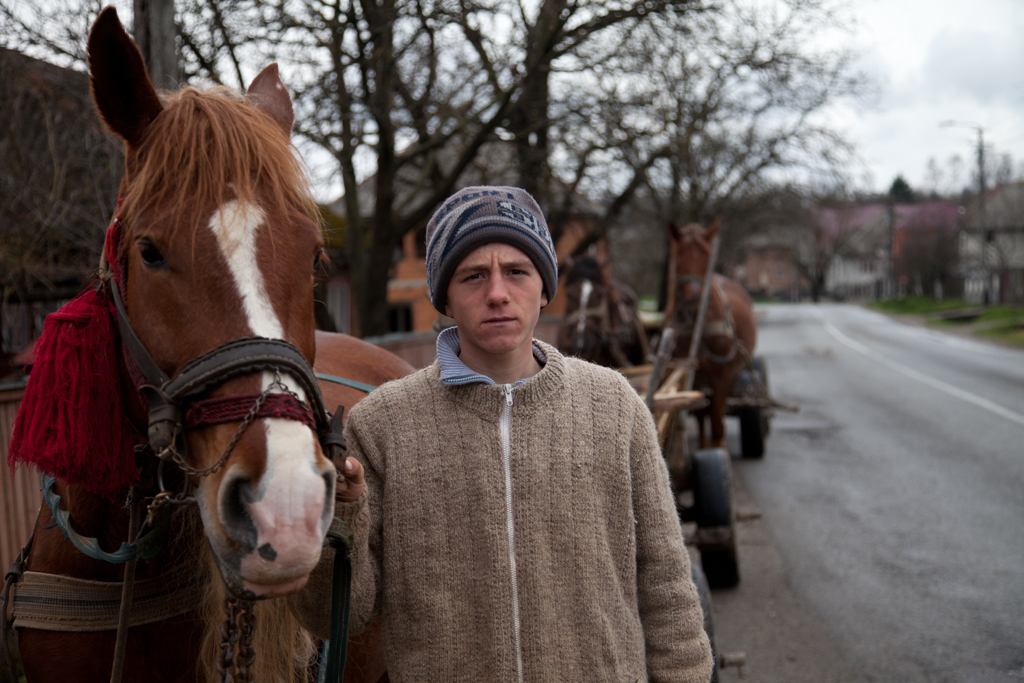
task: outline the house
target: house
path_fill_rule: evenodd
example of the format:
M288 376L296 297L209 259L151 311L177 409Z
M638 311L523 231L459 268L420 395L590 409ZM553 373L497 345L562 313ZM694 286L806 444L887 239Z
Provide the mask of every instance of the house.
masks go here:
M830 296L842 300L865 300L916 294L942 297L959 294L956 266L955 237L960 213L956 205L947 201L895 204L875 201L845 203L811 207L807 214L757 231L744 240L741 259L733 266L731 273L755 296L793 300L807 293Z
M393 260L387 292L389 331L395 333L431 331L453 322L436 312L429 299L426 270L426 220L404 236ZM508 143L496 141L484 144L474 163L463 174L453 191L469 186L484 184L494 185L515 184L514 148ZM326 305L339 332L353 333L356 326L356 308L350 274L345 266L346 260L340 249L331 251L332 271L326 283ZM598 208L582 196L573 195L560 237L555 242L560 263L587 237ZM415 183L415 170L407 166L399 172L399 178L405 178L395 202L397 206L414 205L427 191ZM370 177L360 185L360 209L369 221L373 214L374 178ZM564 294L561 289L543 312L545 316L562 316L565 308ZM344 225L345 202L343 196L327 206L338 225ZM603 239L596 243L596 256L607 256L607 246Z
M1000 183L981 198L976 198L966 207L958 246L961 272L964 279L964 298L974 303L1024 303L1024 182Z
M123 146L105 131L94 110L87 76L0 47L0 128L7 132L0 140L0 182L5 190L0 195L0 308L0 378L9 374L11 357L32 342L41 332L44 317L77 294L90 280L98 265L106 227L116 203L119 182L123 172Z
M877 299L890 294L886 290L889 266L891 212L887 203L848 203L835 206L817 207L812 211L817 229L819 246L822 256L825 292L838 299L849 300Z
M826 279L826 289L844 298L857 299L875 299L910 295L942 297L957 294L953 277L956 266L956 254L953 248L959 215L958 206L952 202L939 200L904 204L872 203L837 209L820 209L819 218L827 221L833 236L833 257Z
M797 301L811 289L811 283L799 265L794 247L776 243L768 235L761 234L751 236L746 242L743 260L732 268L732 277L743 285L746 290L755 298L790 301Z

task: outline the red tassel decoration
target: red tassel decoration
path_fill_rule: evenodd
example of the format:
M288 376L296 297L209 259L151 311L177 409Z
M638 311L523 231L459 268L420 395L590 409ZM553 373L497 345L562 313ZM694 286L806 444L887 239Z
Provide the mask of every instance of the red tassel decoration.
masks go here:
M98 494L109 495L135 482L138 477L132 447L142 439L125 412L120 384L119 349L111 305L101 290L89 289L46 318L43 333L36 345L34 362L24 396L16 418L7 463L13 468L16 463L30 463L42 471Z

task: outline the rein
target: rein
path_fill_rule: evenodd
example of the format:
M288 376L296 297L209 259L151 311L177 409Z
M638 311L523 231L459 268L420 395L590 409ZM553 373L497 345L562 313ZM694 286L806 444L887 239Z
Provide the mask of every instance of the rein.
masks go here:
M188 487L177 493L166 490L163 473L167 461L173 462L186 476L205 477L222 468L242 435L256 418L282 418L298 421L314 430L325 455L334 463L345 453L341 406L334 415L326 410L317 379L321 378L368 392L376 387L315 372L300 350L286 340L255 337L232 340L186 363L172 378L161 369L133 329L105 247L99 270L102 290L111 303L129 372L148 408L147 444L136 446L136 458L148 452L158 458L157 477L159 492L149 505L145 521L141 520L141 500L134 500L135 487L130 487L128 503L131 513L129 540L113 553L103 552L96 539L81 536L71 526L68 512L59 508L60 496L54 491L55 477L44 474L42 488L56 524L77 549L88 557L106 562L126 564L125 579L122 584L111 682L120 681L128 629L134 620L131 612L134 589L134 567L137 560L155 557L170 522L170 504L194 503ZM252 595L237 595L227 581L218 669L224 681L250 681L250 667L256 656L251 643L255 627ZM328 681L342 681L347 646L351 572L349 556L350 534L338 532L333 523L325 542L336 549L335 580L332 592L332 641L327 644L326 667L336 675ZM198 427L240 421L240 426L219 459L211 466L201 470L188 465L185 432ZM212 398L207 394L235 377L264 372L273 373L273 379L261 393ZM11 587L22 578L30 540L6 576L0 602L5 609ZM3 667L11 669L8 621L3 615ZM119 199L117 213L107 236L117 244L121 219ZM309 404L283 382L282 373L294 378Z
M134 541L123 542L117 551L110 553L102 550L96 538L82 536L71 526L69 513L59 507L61 497L53 489L57 478L47 474L42 474L42 488L45 501L50 509L55 523L78 550L90 558L115 564L126 563L136 559L152 559L160 550L160 542L167 530L168 516L162 515L151 525L147 522L148 529L137 536Z
M160 471L168 460L173 461L185 474L197 477L208 476L222 467L248 426L258 417L281 417L299 421L314 429L325 455L334 462L344 453L345 443L341 431L342 408L333 416L325 409L317 375L297 347L284 340L255 337L232 340L188 362L172 378L162 371L131 326L118 286L111 276L106 282L126 351L146 381L139 388L149 407L148 446L160 461ZM250 667L256 656L251 644L255 626L252 600L235 595L226 581L228 592L223 606L226 618L222 628L218 669L224 683L231 681L246 682L250 680ZM335 675L330 681L341 680L347 652L351 567L346 546L343 563L335 562L335 579L332 589L332 626L332 638L328 646L327 669ZM198 470L187 464L186 429L240 420L241 424L218 461L206 469ZM206 398L210 391L231 379L256 372L274 372L274 379L261 394ZM309 400L309 406L284 384L280 373L286 373L295 379ZM156 499L150 509L150 518L157 503L193 501L189 496L168 497ZM361 389L368 392L374 388L364 384ZM335 624L339 625L339 636L335 637Z
M701 334L700 350L711 361L719 365L727 364L736 357L741 345L736 338L730 303L711 275L711 290L723 304L724 316L722 320L706 321ZM695 317L706 280L697 275L677 275L676 282L678 303L674 319L681 323L681 330L684 334L688 332L692 334L695 328ZM709 349L705 341L705 337L718 337L725 336L732 342L728 353L721 355L716 354ZM683 298L683 284L698 284L702 288L695 297Z

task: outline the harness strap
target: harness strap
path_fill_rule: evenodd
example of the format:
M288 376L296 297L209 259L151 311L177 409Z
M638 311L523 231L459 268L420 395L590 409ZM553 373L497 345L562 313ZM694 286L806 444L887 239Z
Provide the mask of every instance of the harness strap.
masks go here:
M125 567L113 660L110 683L120 683L122 678L128 632L128 621L132 606L135 575L138 560L136 556L129 561ZM128 536L129 542L134 542L139 532L141 512L139 502L135 501L135 486L129 488L129 531Z
M315 373L316 378L338 384L346 386L368 393L372 392L377 387L373 385L363 383L323 373Z
M23 580L13 590L12 610L14 618L14 627L63 632L91 632L116 630L119 619L119 608L123 592L123 582L105 582L26 570ZM132 628L169 619L198 609L202 606L209 578L194 565L185 565L155 577L134 581L131 612L128 616L127 627Z
M189 409L185 412L184 427L187 430L209 425L238 421L245 419L255 403L261 398L260 393L250 395L236 395L205 399L192 403ZM315 431L317 427L311 408L290 394L271 393L266 395L255 414L255 418L284 418L300 422Z
M114 302L118 327L120 332L122 342L128 352L129 358L133 361L148 383L159 387L171 379L159 367L135 332L129 321L128 315L119 290L119 285L111 278L107 283L106 289Z
M5 576L3 588L0 594L0 644L0 659L2 659L5 674L8 681L18 681L18 676L11 653L13 630L13 612L11 623L7 618L7 608L12 596L12 591L23 578L26 572L26 560L34 539L35 526L30 537L13 562Z
M596 317L602 319L606 318L608 314L607 309L603 306L577 310L564 316L564 324L571 324L576 322L581 318L585 318Z
M353 541L352 534L340 519L334 518L328 531L327 538L329 545L335 549L332 577L331 617L330 638L324 645L327 652L325 664L323 658L318 675L318 683L342 683L347 653L351 604L351 577L352 573L350 551Z
M157 522L131 542L123 542L117 551L110 553L102 550L95 538L81 536L71 526L69 513L59 507L60 497L53 489L56 478L47 474L42 474L42 487L45 501L49 505L54 521L78 550L91 558L116 564L128 562L135 558L150 559L159 551L159 541L166 530L165 517L159 517Z

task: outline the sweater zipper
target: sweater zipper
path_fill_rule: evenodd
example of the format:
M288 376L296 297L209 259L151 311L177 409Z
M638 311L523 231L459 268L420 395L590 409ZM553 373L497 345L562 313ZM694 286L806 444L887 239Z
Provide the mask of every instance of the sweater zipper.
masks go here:
M513 384L503 384L502 389L505 399L501 417L500 426L503 462L505 481L505 495L508 547L511 576L512 600L517 672L517 679L519 683L523 683L523 670L520 634L520 622L515 544L515 535L513 511L511 468L511 417L513 401Z

